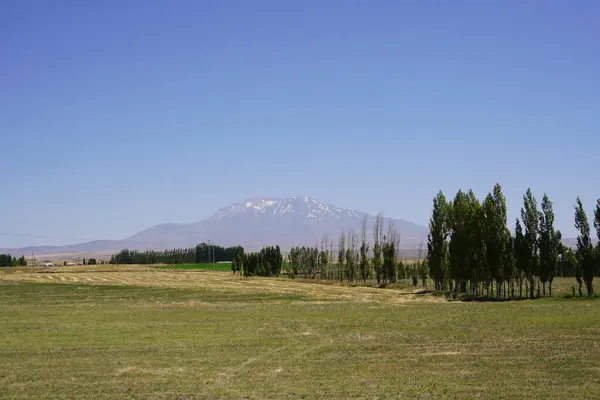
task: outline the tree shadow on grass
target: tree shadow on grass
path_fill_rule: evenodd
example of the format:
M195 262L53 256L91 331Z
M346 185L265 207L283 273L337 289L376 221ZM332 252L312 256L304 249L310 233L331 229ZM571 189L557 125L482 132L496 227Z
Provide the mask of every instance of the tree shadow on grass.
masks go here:
M543 297L543 296L531 298L532 297L525 297L513 296L506 298L502 297L498 298L494 296L476 295L466 295L464 294L456 296L452 294L440 294L445 296L450 301L470 302L479 303L495 303L512 302L530 300L558 300L556 301L565 300L596 300L600 299L600 295L595 295L592 297L583 296L583 297L568 295L548 297Z

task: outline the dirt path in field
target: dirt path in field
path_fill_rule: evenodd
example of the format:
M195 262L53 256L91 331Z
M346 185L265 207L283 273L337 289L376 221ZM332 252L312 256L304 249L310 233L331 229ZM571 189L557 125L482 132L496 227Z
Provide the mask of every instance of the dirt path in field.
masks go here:
M243 293L270 293L300 295L313 300L344 300L360 302L382 302L398 304L416 301L445 301L436 297L417 294L414 290L385 289L366 287L353 287L296 281L286 278L244 278L225 272L202 271L164 270L140 266L115 267L111 266L98 266L92 267L37 269L25 269L8 273L0 273L0 281L27 282L47 282L71 284L123 285L210 290Z

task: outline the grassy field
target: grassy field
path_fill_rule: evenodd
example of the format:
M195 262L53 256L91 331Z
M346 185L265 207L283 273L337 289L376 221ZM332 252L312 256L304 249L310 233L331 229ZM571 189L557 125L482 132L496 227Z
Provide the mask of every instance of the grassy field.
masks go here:
M494 303L447 302L438 297L414 293L412 288L399 290L306 283L287 279L241 278L225 272L128 267L99 266L91 267L44 269L21 268L0 270L0 398L21 399L272 399L491 398L600 399L600 302L560 298ZM554 286L557 297L569 292L572 280L562 279Z

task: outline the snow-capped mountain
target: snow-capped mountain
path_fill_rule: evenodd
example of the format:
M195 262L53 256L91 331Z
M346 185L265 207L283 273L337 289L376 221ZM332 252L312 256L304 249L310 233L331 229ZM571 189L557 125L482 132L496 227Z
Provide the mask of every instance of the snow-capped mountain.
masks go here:
M66 246L44 247L44 254L116 251L123 248L138 249L153 248L157 249L189 246L208 241L225 246L234 245L242 245L249 250L255 250L267 245L280 245L284 250L296 245L314 245L325 236L336 243L341 232L352 230L360 234L363 220L366 216L368 234L371 239L375 216L351 209L345 209L304 195L286 198L253 198L229 205L218 210L208 218L202 221L186 224L167 223L158 225L140 232L126 239L110 241L97 241ZM393 222L394 226L401 234L401 249L414 249L426 241L428 228L402 220L383 218L383 232L387 232L389 221ZM27 248L27 254L38 251L34 248ZM15 254L20 254L19 249L15 249Z
M250 214L258 217L273 216L279 217L287 215L298 215L303 218L321 221L325 219L332 218L339 220L343 218L362 218L366 214L351 210L343 209L307 196L300 196L291 198L279 199L272 198L264 199L249 199L243 202L232 204L217 211L210 219L215 220L229 219L239 217L240 213Z
M313 245L325 236L336 242L341 232L352 230L359 234L362 227L363 219L367 218L367 229L369 237L376 217L359 211L342 208L308 196L297 196L286 198L253 198L228 205L216 211L212 216L198 223L180 225L174 230L172 224L156 226L133 236L130 240L155 242L162 240L170 240L174 242L192 244L211 239L224 245L240 244L250 249L260 248L265 245L278 244L285 249L295 245ZM392 220L384 218L382 222L384 231L387 231L389 221L393 222L394 227L400 231L402 236L402 248L416 248L426 240L427 228L402 220Z

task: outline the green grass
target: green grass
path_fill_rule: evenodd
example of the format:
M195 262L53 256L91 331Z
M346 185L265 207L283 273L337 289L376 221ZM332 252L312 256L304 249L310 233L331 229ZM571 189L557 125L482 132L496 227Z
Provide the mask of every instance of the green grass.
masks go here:
M155 266L155 268L168 269L174 269L195 270L208 270L223 271L232 272L231 267L231 263L214 263L216 264L208 263L202 263L198 264L175 264L159 266Z
M501 303L419 302L396 304L350 301L313 302L310 297L276 293L249 293L203 289L189 290L128 286L22 283L0 282L0 399L267 399L496 398L590 399L600 397L600 303L557 298Z

